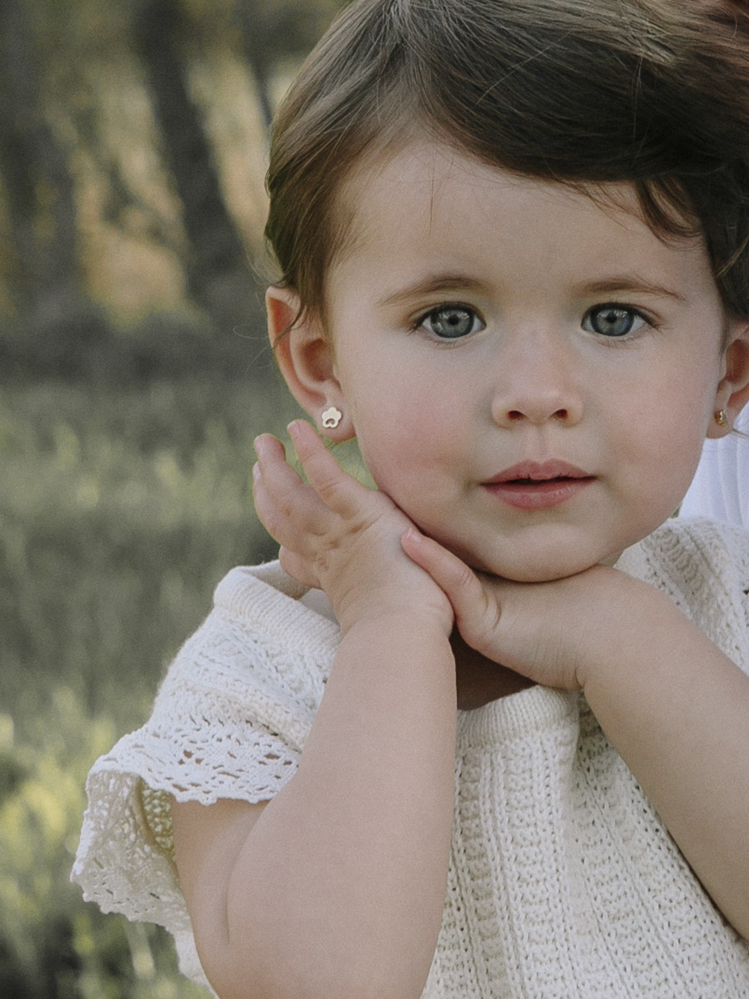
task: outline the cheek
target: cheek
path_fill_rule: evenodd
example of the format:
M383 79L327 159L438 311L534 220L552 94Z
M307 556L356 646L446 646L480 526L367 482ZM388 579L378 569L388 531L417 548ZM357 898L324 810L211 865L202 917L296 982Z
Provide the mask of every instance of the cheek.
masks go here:
M361 452L374 481L397 501L424 493L425 481L434 486L441 472L454 473L462 463L470 435L466 432L467 416L446 385L434 384L416 384L413 379L400 381L388 378L379 383L386 388L376 394L368 391L359 394L354 407L354 420Z
M669 430L664 436L671 439L664 441L664 445L685 455L695 451L699 454L715 409L717 388L720 376L713 357L705 357L703 366L696 365L685 371L675 371L666 388L662 417Z
M688 488L699 461L714 400L715 384L700 371L681 369L675 366L667 377L640 394L633 385L624 414L623 439L628 442L623 454L630 459L627 463L639 481L643 502L661 502L666 506L676 507Z

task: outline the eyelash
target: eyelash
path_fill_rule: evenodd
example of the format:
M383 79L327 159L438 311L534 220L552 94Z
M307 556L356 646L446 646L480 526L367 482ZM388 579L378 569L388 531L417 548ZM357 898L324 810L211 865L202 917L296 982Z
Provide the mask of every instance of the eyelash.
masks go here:
M651 318L635 307L619 302L605 302L596 305L587 310L581 321L581 328L603 339L627 342L645 326L655 329L656 325ZM472 307L460 302L449 302L438 305L421 314L411 326L412 333L422 328L442 342L457 341L479 331L474 328L477 319L483 330L485 326L484 321L476 310ZM428 319L451 310L460 311L473 316L472 328L468 332L454 336L442 336L425 326ZM586 326L585 323L593 317L603 313L607 310L626 314L631 318L633 325L640 319L642 324L634 330L630 328L619 334L604 333Z
M448 342L463 339L480 330L475 329L476 320L481 324L481 329L486 329L486 324L475 308L460 302L447 302L438 305L421 314L411 326L411 330L414 332L420 329L426 329L426 332L443 342ZM440 336L433 330L429 330L425 325L426 321L440 313L445 313L452 310L469 314L473 317L472 327L467 333L453 337L449 336Z
M606 302L594 306L587 310L581 322L581 327L588 332L590 332L603 339L625 341L632 339L645 326L655 329L655 322L640 310L632 306L618 302ZM607 334L585 326L586 320L595 315L604 313L607 309L612 312L626 313L634 322L641 320L641 325L633 330L631 328L620 334Z

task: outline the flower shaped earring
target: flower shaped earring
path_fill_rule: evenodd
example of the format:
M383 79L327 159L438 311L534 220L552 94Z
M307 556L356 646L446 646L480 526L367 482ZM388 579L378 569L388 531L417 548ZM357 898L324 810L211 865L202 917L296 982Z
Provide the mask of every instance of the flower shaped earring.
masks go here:
M324 428L329 429L333 429L337 428L341 421L343 413L334 406L332 406L322 413L321 421Z

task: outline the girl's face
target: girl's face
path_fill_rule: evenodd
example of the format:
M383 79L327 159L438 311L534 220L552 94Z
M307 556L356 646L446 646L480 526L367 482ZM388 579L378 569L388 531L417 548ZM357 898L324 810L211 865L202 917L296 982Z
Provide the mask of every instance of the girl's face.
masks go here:
M598 205L585 195L486 166L437 144L412 145L382 165L357 173L345 195L355 209L351 244L329 273L327 305L338 403L351 420L373 480L425 531L476 568L516 580L537 581L569 575L599 562L612 563L623 549L647 535L674 512L689 485L716 410L725 407L734 387L726 380L725 317L703 245L695 243L663 244L632 211ZM613 192L635 207L634 193L624 184L611 186ZM728 343L744 332L736 323L728 329Z

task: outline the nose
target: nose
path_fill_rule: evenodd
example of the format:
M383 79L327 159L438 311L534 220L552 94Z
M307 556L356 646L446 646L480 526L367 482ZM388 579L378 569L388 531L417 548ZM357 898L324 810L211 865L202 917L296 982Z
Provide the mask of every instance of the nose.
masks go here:
M540 426L550 421L566 425L575 425L583 416L583 401L580 386L580 358L575 358L573 349L564 342L564 338L547 331L526 329L506 339L498 359L498 371L492 404L492 418L498 425L511 428L523 423Z

